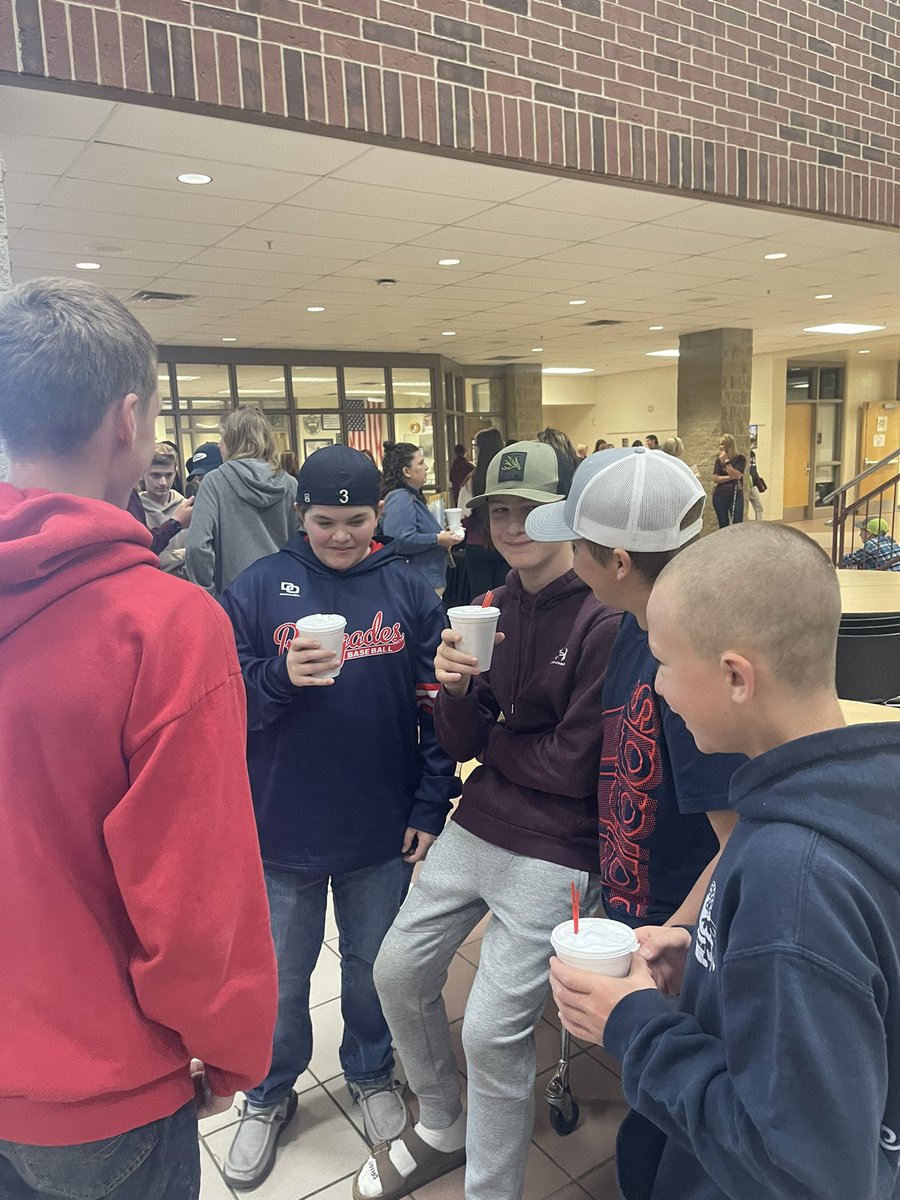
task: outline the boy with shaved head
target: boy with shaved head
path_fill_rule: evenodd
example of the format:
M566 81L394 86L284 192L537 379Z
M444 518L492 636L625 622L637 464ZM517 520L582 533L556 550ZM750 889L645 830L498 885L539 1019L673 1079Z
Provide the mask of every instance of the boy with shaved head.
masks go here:
M641 945L626 979L603 978L552 963L553 988L566 1027L578 1037L601 1043L623 1063L623 1087L633 1109L622 1126L618 1147L619 1183L626 1200L896 1199L900 1194L900 776L900 726L883 723L845 727L834 684L840 597L835 570L820 547L796 530L767 523L725 528L686 550L663 571L647 606L650 646L660 663L655 688L686 723L702 750L746 753L752 760L733 777L729 803L740 818L712 878L695 931L647 927L637 931ZM740 583L748 578L765 579L765 587L749 594ZM677 1009L665 997L680 994Z

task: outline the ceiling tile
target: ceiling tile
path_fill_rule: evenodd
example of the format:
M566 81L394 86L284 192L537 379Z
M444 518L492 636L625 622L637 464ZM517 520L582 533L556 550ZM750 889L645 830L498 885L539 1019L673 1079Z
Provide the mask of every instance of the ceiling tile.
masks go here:
M465 219L491 206L489 201L467 199L454 196L407 190L401 187L377 186L373 184L340 179L332 176L318 181L292 200L292 205L317 208L337 213L374 216L444 225Z
M118 184L104 184L98 187L95 182L68 177L61 180L53 190L49 201L56 207L91 210L102 212L130 214L135 218L156 217L197 223L241 225L263 214L269 206L264 203L241 200L234 200L198 194L201 189L180 188L177 192L135 187Z
M5 148L7 144L7 133L29 138L52 136L56 138L89 141L102 126L116 106L113 102L81 97L73 104L70 94L12 86L3 88L0 97L0 131Z
M413 152L378 147L370 149L352 163L334 172L338 178L380 185L399 183L407 190L480 200L504 201L534 191L543 185L545 177L531 172L467 162L426 153Z
M104 142L188 157L195 155L221 162L254 166L269 170L276 166L286 171L318 176L325 175L365 153L366 148L354 142L335 137L319 136L261 126L250 121L230 120L164 110L150 110L142 106L118 105L103 133Z
M118 242L129 244L132 237L138 232L142 241L159 241L202 248L231 234L232 227L225 225L208 225L186 221L168 220L146 216L137 223L131 215L124 213L102 213L92 209L76 210L69 208L57 208L45 203L30 218L29 227L40 230L77 233L85 235L85 249L91 241L101 245Z
M108 183L115 183L171 193L180 200L191 204L195 198L205 202L211 197L252 200L266 207L280 203L316 181L314 175L219 163L212 159L171 155L147 150L101 143L88 146L69 171L69 177ZM177 182L177 175L186 171L212 175L212 183L196 187Z
M349 220L347 214L326 211L316 208L303 208L286 205L280 205L252 223L253 228L341 239L352 233L353 238L399 244L433 233L441 226L391 218L358 215Z
M8 175L17 175L22 173L59 176L67 170L84 150L85 143L77 140L52 137L38 137L5 132L3 136L3 151Z
M655 220L663 216L696 207L699 202L685 197L637 188L604 184L599 181L562 179L547 184L540 189L518 199L516 203L529 207L565 212L589 214L631 223Z

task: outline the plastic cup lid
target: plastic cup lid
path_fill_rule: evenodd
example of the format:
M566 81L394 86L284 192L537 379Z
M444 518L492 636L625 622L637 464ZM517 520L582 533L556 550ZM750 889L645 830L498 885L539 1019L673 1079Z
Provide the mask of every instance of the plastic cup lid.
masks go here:
M621 922L600 918L582 918L579 923L579 934L575 934L572 920L565 921L555 927L551 936L553 946L571 956L593 959L614 958L626 953L632 953L638 949L638 943L633 931L630 927Z
M451 620L455 618L463 620L478 620L497 619L500 615L500 610L492 606L485 607L474 605L465 605L448 609L448 616Z
M306 632L317 631L324 632L342 628L346 625L346 618L338 614L312 614L301 618L295 623Z

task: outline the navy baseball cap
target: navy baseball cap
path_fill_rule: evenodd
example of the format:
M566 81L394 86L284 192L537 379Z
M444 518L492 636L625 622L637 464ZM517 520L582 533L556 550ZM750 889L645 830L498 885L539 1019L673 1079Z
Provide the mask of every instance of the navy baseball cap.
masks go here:
M381 497L381 476L372 460L361 452L341 444L334 445L317 450L306 459L298 473L298 490L297 503L305 505L348 506L377 506Z
M218 442L207 442L198 447L191 458L187 460L186 467L187 477L203 475L221 466L223 462Z

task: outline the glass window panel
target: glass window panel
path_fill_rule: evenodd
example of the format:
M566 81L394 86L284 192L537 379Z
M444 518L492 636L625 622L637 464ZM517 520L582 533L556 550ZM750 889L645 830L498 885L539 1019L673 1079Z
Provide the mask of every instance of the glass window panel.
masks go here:
M396 441L401 442L412 443L422 450L428 469L425 487L432 488L436 486L435 451L433 416L431 412L418 413L404 412L395 414Z
M839 421L841 410L838 405L828 404L818 404L816 408L816 451L815 460L817 465L837 461L839 457Z
M393 396L393 405L395 409L408 409L421 410L433 406L431 372L424 368L409 369L391 368Z
M181 418L181 444L182 460L186 463L200 445L209 442L219 443L220 437L220 421L227 413L223 410L220 416L212 415L200 415Z
M382 368L344 368L344 385L346 400L347 444L359 450L369 450L380 470L382 463L382 450L384 441L390 439L390 420L386 408L386 395L385 376ZM399 421L396 440L404 440L400 432L401 427Z
M337 409L339 405L337 369L333 367L303 366L294 366L290 368L296 409Z
M176 442L174 418L170 415L163 415L157 416L155 424L155 437L157 442L168 441Z
M787 401L804 401L813 397L813 382L814 368L805 368L789 367L787 371Z
M237 366L236 371L237 391L239 404L254 405L265 410L285 410L287 406L284 368L280 366Z
M180 364L176 371L176 385L182 410L189 406L193 410L227 411L232 407L227 365L221 364Z
M488 414L491 410L490 380L466 380L466 411L471 413Z
M169 365L166 363L160 363L158 367L158 386L161 402L161 407L163 411L171 411L172 407L172 402L170 381L169 374Z
M843 367L822 367L819 371L819 382L818 399L830 400L842 398L843 394Z
M332 427L338 415L330 411L298 415L294 417L299 463L303 463L309 455L322 448L342 441L341 429Z

